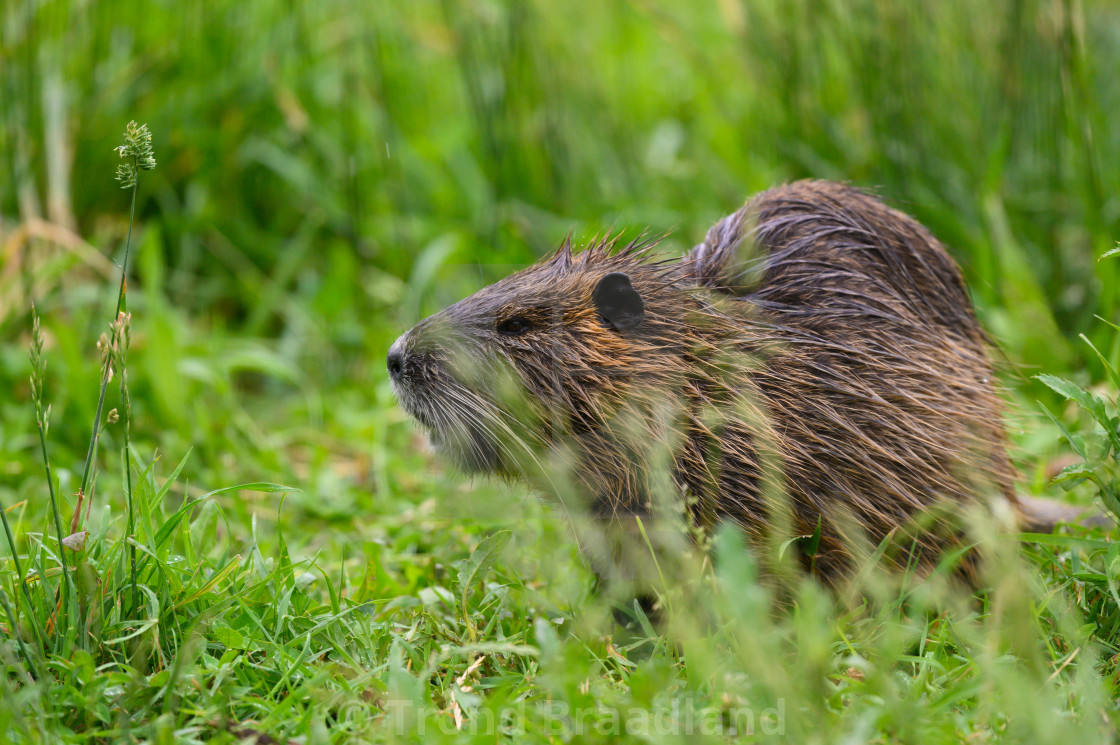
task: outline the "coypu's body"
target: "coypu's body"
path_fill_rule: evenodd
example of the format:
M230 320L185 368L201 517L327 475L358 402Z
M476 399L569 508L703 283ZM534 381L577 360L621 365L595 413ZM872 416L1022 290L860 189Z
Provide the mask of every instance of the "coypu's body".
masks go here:
M620 249L600 243L574 255L566 244L553 257L496 283L419 324L394 344L388 364L402 405L426 427L436 448L467 470L525 476L565 501L578 492L593 513L609 519L649 512L659 494L672 489L702 526L731 520L756 540L766 540L777 523L792 535L809 535L822 526L813 564L822 577L833 580L850 564L852 539L861 534L873 544L929 516L912 537L924 564L936 559L961 532L938 514L941 507L975 505L1000 495L1017 504L986 343L958 268L941 244L915 220L848 186L825 182L800 182L763 193L710 230L704 242L678 261L649 262L647 245ZM545 473L557 451L570 479ZM513 389L498 383L507 372Z

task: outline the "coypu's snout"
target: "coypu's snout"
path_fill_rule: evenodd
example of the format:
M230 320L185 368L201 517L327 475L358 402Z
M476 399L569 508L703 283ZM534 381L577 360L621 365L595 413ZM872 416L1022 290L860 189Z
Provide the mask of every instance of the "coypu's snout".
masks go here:
M407 334L404 334L395 341L388 351L387 358L387 368L391 379L395 382L401 378L404 372L405 353L404 348L404 341Z
M426 324L422 323L401 335L390 347L386 356L386 366L395 391L399 398L410 390L418 391L433 374L432 367L436 366L436 356L426 332Z
M480 369L477 364L478 353L456 341L454 331L442 318L424 321L398 338L387 351L386 364L393 390L401 407L421 425L433 449L467 472L504 472L510 469L503 464L501 455L506 449L511 426L501 419L501 411L486 394L477 377L486 372L490 380L496 379L493 372Z
M390 347L386 356L386 364L393 390L400 402L411 415L418 416L413 405L416 400L425 396L426 382L431 376L430 368L432 361L429 355L418 347L416 328L401 335Z
M423 398L423 380L425 376L421 359L415 348L413 331L408 331L400 336L389 348L386 358L386 364L393 390L398 400L410 415L418 417L415 404L418 398Z
M438 433L437 422L442 419L432 411L432 404L439 408L438 397L434 399L427 381L431 376L424 363L423 356L415 349L415 329L404 333L390 346L386 356L386 364L394 394L402 408L422 425L429 434Z

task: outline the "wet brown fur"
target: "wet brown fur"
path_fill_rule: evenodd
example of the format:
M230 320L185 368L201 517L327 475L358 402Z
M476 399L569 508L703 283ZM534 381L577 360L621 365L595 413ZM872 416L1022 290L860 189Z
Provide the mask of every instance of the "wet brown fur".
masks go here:
M811 566L828 581L846 573L856 544L875 546L889 535L907 533L905 562L916 556L927 566L964 540L957 509L1003 497L1017 505L988 349L958 267L940 243L914 219L847 185L809 180L766 191L710 229L704 242L677 261L650 261L653 241L620 248L603 240L574 255L567 243L553 257L488 287L421 323L394 346L405 354L397 390L403 406L427 427L437 447L467 470L501 473L556 485L554 496L568 501L578 491L592 513L606 520L650 512L666 481L657 474L658 447L666 449L670 483L701 525L732 520L757 542L772 538L775 524L794 535L809 535L821 524L820 541ZM625 273L644 302L643 321L632 329L613 329L597 311L591 296L598 280L612 272ZM548 453L567 452L572 478L562 485L543 472ZM498 371L507 370L524 395L515 404L497 389ZM527 320L532 331L510 338L495 329L512 316Z

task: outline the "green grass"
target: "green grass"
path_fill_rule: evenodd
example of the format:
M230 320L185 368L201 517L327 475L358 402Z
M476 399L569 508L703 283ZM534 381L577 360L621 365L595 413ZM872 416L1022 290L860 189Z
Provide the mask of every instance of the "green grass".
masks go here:
M1099 484L1115 489L1115 454L1101 448L1117 414L1107 367L1120 368L1120 335L1092 315L1117 322L1120 260L1095 260L1120 239L1119 5L1103 0L686 2L599 3L423 2L410 3L16 2L0 6L0 391L0 496L17 552L0 535L0 740L18 742L253 742L479 741L492 742L730 741L730 725L754 725L748 742L1104 742L1115 736L1120 688L1120 561L1105 533L1072 528L1037 542L991 537L990 590L972 599L943 582L869 577L862 601L799 581L775 598L731 534L670 593L666 628L618 628L581 562L562 515L521 486L459 479L430 458L392 398L382 360L391 340L421 316L548 251L568 232L672 230L666 250L683 250L752 191L805 175L869 185L929 225L960 258L983 320L1005 352L1010 428L1026 491L1061 495L1049 478L1080 444ZM102 383L95 341L110 329L119 263L129 228L129 196L112 179L121 129L132 118L150 124L160 168L140 175L129 272L131 418L114 377L104 407L123 415L101 432L83 550L66 552L66 583L57 547L74 511ZM42 394L59 519L43 469L31 372L32 301L43 319ZM1106 402L1079 421L1076 408L1032 375L1065 377ZM1091 478L1072 485L1081 502L1097 495Z

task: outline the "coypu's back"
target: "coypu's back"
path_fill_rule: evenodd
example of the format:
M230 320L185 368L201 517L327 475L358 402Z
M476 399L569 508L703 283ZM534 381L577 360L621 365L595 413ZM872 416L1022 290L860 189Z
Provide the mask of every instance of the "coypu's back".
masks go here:
M881 320L937 326L974 340L978 352L986 345L959 268L943 247L920 223L857 189L830 181L800 181L761 193L749 201L744 208L718 222L681 263L684 271L700 284L742 296L761 307L807 325L814 321L874 324Z

